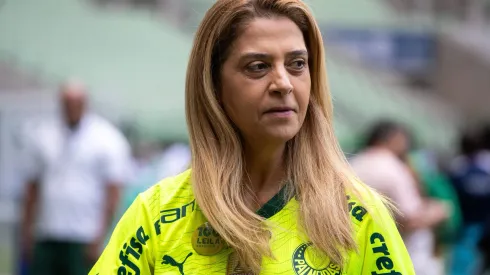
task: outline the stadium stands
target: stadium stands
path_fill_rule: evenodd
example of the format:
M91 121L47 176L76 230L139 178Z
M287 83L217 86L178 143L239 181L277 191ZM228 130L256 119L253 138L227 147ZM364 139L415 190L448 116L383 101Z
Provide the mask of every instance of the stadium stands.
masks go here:
M405 0L391 1L384 1L392 5L398 16L405 16L412 17L422 14L426 14L437 28L437 47L438 51L437 62L433 76L429 79L434 91L464 113L468 122L477 124L490 119L490 110L486 103L490 98L488 91L490 68L490 0L482 0L469 1L463 0L429 0L425 1Z
M186 0L191 14L183 26L175 26L163 20L159 21L143 10L99 9L90 1L67 0L60 3L54 0L30 3L28 9L26 0L9 1L0 12L0 50L16 57L19 63L28 71L40 72L44 80L53 84L64 78L75 75L89 82L98 108L107 114L124 118L137 127L142 135L163 138L185 138L185 129L183 107L183 95L186 61L192 38L192 33L212 0ZM346 147L352 147L353 139L369 123L380 117L389 117L406 122L416 130L424 144L447 148L449 144L441 143L441 140L449 141L455 126L453 121L442 122L424 110L425 106L409 96L400 96L394 91L389 91L382 82L378 83L358 68L354 69L333 58L328 58L328 64L331 84L337 109L337 128ZM329 1L309 0L321 25L395 25L396 18L376 1L364 0L356 1L355 7L351 4L333 5ZM353 8L362 9L362 13L352 13ZM7 27L16 25L16 29Z
M164 134L166 138L185 138L185 128L183 106L183 93L187 55L191 45L191 38L168 26L152 19L147 13L129 12L107 12L96 9L86 1L69 0L60 2L55 0L35 1L7 1L0 11L0 51L14 57L21 68L29 72L39 73L47 83L53 86L63 79L74 76L80 78L89 83L97 109L110 116L123 116L131 120L145 134L156 136Z
M457 115L448 113L443 104L425 97L418 98L404 91L402 87L391 85L386 85L382 80L376 81L377 74L367 74L366 69L348 65L340 59L336 58L337 52L333 54L327 50L327 61L329 69L329 77L335 102L337 118L336 125L343 124L340 137L345 150L350 151L357 143L356 138L368 124L380 118L390 118L405 122L415 130L422 144L435 146L436 148L445 149L450 148L454 140L457 126ZM329 30L339 28L345 29L354 28L360 28L368 30L403 30L407 32L417 33L421 30L430 30L429 21L420 19L413 25L414 18L403 18L392 12L382 1L363 0L336 2L338 1L307 0L326 36L325 40L329 43L328 34ZM207 8L212 4L212 0L186 0L192 13L189 20L182 26L177 26L192 35Z

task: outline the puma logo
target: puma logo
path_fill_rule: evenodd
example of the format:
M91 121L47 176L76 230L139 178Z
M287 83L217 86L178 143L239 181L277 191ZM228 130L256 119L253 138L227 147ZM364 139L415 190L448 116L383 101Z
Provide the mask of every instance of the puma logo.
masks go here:
M193 254L191 251L186 257L182 263L178 263L175 259L168 255L165 255L163 256L161 264L164 264L169 265L174 267L178 267L179 271L180 271L181 275L185 275L184 272L183 267L184 269L184 264L189 257L193 255Z

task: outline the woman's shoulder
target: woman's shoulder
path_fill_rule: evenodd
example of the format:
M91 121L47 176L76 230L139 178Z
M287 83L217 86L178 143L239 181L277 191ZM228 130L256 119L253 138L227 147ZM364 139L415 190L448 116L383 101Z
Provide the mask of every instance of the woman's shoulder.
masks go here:
M392 209L388 200L378 193L361 182L357 182L353 184L348 196L349 209L354 226L355 235L357 246L357 250L353 250L349 256L348 264L345 269L346 274L362 274L366 273L373 274L415 274L413 268L410 258L403 241L399 233L395 222L389 209Z
M361 227L364 223L377 222L381 222L384 220L392 220L392 215L390 211L393 207L387 199L370 187L359 181L354 181L347 192L348 209L350 213L352 222Z
M140 198L145 202L155 204L157 201L160 207L170 206L175 204L186 203L190 201L194 201L194 195L192 190L191 177L191 170L189 169L179 174L163 179L155 184L145 191L140 194Z

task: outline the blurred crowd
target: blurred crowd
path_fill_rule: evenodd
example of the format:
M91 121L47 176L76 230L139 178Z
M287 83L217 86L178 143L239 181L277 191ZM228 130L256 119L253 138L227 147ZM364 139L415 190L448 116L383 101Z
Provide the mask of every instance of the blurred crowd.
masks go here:
M52 121L46 121L30 135L21 170L25 181L25 189L23 193L20 230L18 240L20 249L18 253L18 274L87 274L97 259L118 219L133 201L138 194L165 177L177 174L187 169L190 162L190 150L186 144L176 142L163 145L148 143L132 146L120 130L105 119L92 112L86 88L82 82L69 81L59 87L60 116Z
M359 151L349 160L360 179L390 199L396 208L394 212L401 233L411 257L417 274L455 274L489 274L490 240L490 214L486 209L490 202L490 128L483 126L462 131L460 145L454 157L445 158L429 148L421 148L416 146L413 133L401 124L391 121L381 121L369 128Z
M138 194L165 177L175 175L189 168L191 157L190 150L186 142L154 143L129 143L119 129L91 111L85 86L81 83L71 81L60 86L59 99L62 112L57 120L44 123L31 138L23 171L26 182L23 202L21 228L19 233L18 274L85 274L97 258L117 220L130 205ZM369 126L358 149L348 160L360 179L391 200L394 207L393 213L413 262L417 273L421 275L456 274L490 274L490 214L486 210L490 205L490 127L473 128L462 133L457 154L450 158L443 158L434 150L417 146L415 133L402 124L389 120L384 120Z

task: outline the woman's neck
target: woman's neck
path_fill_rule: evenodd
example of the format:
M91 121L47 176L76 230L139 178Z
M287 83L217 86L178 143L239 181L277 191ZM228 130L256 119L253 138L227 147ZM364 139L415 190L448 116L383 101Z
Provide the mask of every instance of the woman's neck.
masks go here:
M257 201L260 206L270 200L283 186L285 173L284 164L284 157L285 145L283 144L278 146L246 146L245 151L245 157L247 173L250 181L250 187Z

